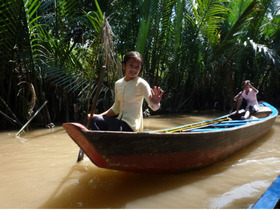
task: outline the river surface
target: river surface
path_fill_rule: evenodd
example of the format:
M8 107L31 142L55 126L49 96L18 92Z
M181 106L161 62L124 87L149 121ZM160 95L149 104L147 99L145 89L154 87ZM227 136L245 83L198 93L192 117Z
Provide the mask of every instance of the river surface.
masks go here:
M280 118L277 117L275 124L266 135L240 152L223 161L211 166L197 171L178 174L156 175L138 174L97 168L86 156L83 161L76 163L79 149L60 125L52 129L39 129L22 134L20 138L15 137L16 131L0 133L0 208L122 208L147 208L151 209L176 208L232 208L250 208L258 199L280 173ZM213 118L213 115L198 115L156 116L144 119L146 129L159 129Z

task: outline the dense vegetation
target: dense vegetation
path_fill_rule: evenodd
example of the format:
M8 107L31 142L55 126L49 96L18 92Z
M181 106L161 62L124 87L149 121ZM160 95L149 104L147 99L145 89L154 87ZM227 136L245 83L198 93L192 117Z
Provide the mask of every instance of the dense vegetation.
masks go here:
M1 128L19 127L29 119L47 99L47 104L37 116L35 121L45 124L56 121L82 120L83 113L89 112L92 98L95 92L100 71L104 64L107 68L97 108L99 112L110 107L113 101L113 83L123 74L121 68L121 58L127 51L136 50L142 53L145 64L142 76L152 85L160 85L165 91L160 112L186 112L195 109L230 109L233 103L232 97L240 90L241 81L249 78L260 91L259 99L268 101L276 106L279 104L280 78L279 52L280 48L280 27L279 4L277 0L100 0L91 1L86 0L8 0L0 2L0 120Z

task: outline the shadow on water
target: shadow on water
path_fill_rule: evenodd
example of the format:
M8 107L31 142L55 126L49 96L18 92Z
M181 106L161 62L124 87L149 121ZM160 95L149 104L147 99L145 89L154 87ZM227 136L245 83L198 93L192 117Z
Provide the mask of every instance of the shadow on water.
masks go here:
M65 177L65 182L59 186L46 203L39 207L42 208L120 208L124 208L128 202L153 195L173 189L207 177L201 176L198 178L198 172L193 172L182 174L157 175L139 174L117 171L96 168L95 166L85 168L82 164L76 164L70 171L67 177ZM73 178L74 174L79 174L79 177Z
M262 145L268 139L273 135L274 131L272 128L267 134L246 148L225 160L208 167L195 171L178 174L166 174L162 175L158 174L140 174L118 171L103 169L95 167L90 161L85 160L73 166L56 189L44 204L39 207L44 209L55 208L125 208L126 204L135 200L151 196L174 189L182 187L189 184L201 181L211 176L221 174L230 167Z

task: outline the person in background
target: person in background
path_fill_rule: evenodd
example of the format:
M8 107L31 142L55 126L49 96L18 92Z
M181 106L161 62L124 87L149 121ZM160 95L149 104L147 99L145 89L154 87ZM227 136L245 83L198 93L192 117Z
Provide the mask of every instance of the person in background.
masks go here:
M234 114L237 114L242 104L243 99L245 99L247 104L245 110L245 115L240 118L243 119L248 119L250 116L258 111L259 111L259 107L257 99L257 95L259 91L250 83L250 80L245 80L242 84L242 86L243 90L237 94L234 98L234 101L237 101L237 106L236 110Z
M117 81L115 83L115 101L111 108L101 114L97 115L93 115L90 120L90 128L93 130L126 131L143 131L143 113L142 108L144 97L147 102L149 107L154 111L158 110L160 107L160 102L162 98L164 91L159 87L154 86L152 90L149 84L142 78L138 76L143 68L143 61L142 57L140 53L135 51L131 51L125 55L122 63L122 67L125 72L125 76Z

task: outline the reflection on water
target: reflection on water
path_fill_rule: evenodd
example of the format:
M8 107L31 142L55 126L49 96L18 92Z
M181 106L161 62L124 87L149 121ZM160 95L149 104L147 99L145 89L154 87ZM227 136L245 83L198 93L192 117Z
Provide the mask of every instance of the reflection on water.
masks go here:
M0 133L0 208L153 208L248 208L258 199L280 172L280 152L279 147L280 121L278 117L274 126L267 134L252 145L226 160L206 168L197 171L179 174L157 175L148 175L117 171L98 168L91 163L88 158L77 164L76 160L79 149L61 127L57 127L51 130L36 130L21 138L15 138L16 131ZM148 129L159 129L212 118L214 116L194 116L182 115L178 116L152 117L145 120L145 124Z

